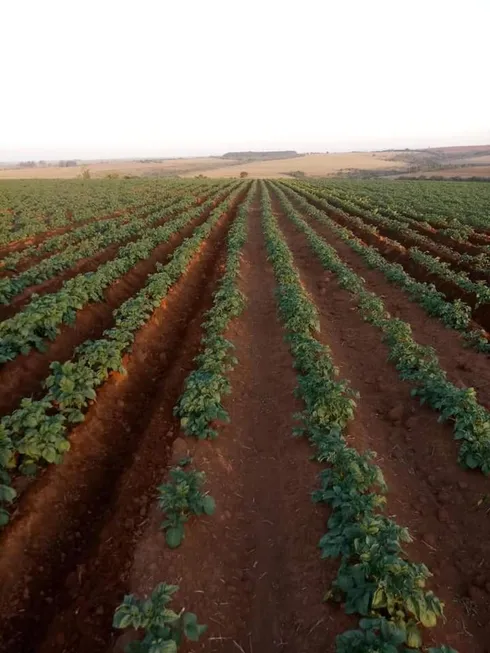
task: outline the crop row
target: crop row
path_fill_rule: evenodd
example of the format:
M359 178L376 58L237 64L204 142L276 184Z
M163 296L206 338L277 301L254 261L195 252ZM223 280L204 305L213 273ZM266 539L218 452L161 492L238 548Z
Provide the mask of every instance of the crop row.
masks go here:
M322 199L327 199L332 209L341 209L351 214L357 215L364 220L390 232L401 233L404 237L422 248L433 252L438 256L444 257L452 264L461 266L469 271L471 276L487 277L490 264L490 257L483 253L477 255L463 254L418 232L407 225L376 212L372 212L359 208L350 200L336 198L329 193L318 188L310 185L309 190ZM302 189L301 185L297 184L298 191Z
M198 207L188 211L164 225L147 230L141 238L122 247L119 251L117 257L103 264L94 272L80 274L65 282L59 292L43 295L34 299L20 312L11 318L0 323L0 363L12 360L20 354L27 354L33 346L42 352L45 348L44 338L54 340L63 324L71 324L75 320L76 312L90 302L101 301L104 289L127 272L139 261L145 260L157 246L165 242L173 235L214 206L229 192L229 188L221 190L213 197ZM158 217L164 218L164 211Z
M336 187L334 191L335 196L341 199L345 199L354 203L361 208L380 213L405 225L413 227L427 233L440 234L462 244L466 243L470 236L475 236L476 232L470 225L455 218L444 218L427 215L427 206L422 215L411 210L405 210L399 205L390 205L387 201L383 201L381 198L371 199L364 196L359 197L356 192L349 192L346 188ZM329 187L329 193L333 192Z
M490 250L490 236L479 234L468 224L452 219L447 227L436 229L433 225L433 220L430 224L424 219L425 215L417 218L404 215L400 212L373 202L368 202L353 194L343 193L339 194L328 189L330 200L334 197L338 200L348 201L353 205L361 216L364 210L369 214L380 215L400 224L403 229L409 229L409 235L413 230L420 232L423 237L428 238L428 243L436 243L441 246L441 251L447 255L451 254L457 258L459 263L476 267L483 272L488 265Z
M273 215L269 194L264 188L262 202L263 225L268 253L277 280L277 301L298 376L297 392L306 408L297 416L300 424L296 434L306 436L315 450L315 459L329 465L320 475L320 489L313 494L314 501L326 503L331 509L327 532L320 540L322 557L341 558L338 574L327 597L344 603L346 613L361 615L360 630L348 631L338 636L336 642L336 653L366 653L370 651L399 651L404 643L414 649L423 646L419 626L432 627L443 613L443 605L433 593L424 589L430 573L424 565L410 562L403 553L403 544L411 540L408 531L384 514L386 485L381 470L373 461L375 454L368 452L362 454L348 445L343 433L354 416L356 394L346 380L340 380L329 347L321 343L316 336L320 328L318 311L303 287L291 253ZM434 653L445 649L429 649Z
M139 211L124 224L116 220L108 220L102 230L96 225L88 225L94 228L94 235L83 242L69 246L61 252L41 261L27 270L13 277L0 279L0 303L8 304L15 296L31 285L38 284L55 276L64 270L68 269L82 259L99 254L104 248L145 234L148 229L162 220L191 207L201 200L191 193L180 197L177 201L172 199L153 208L147 207ZM220 189L224 190L226 186L222 185Z
M467 342L473 344L479 351L490 352L490 343L482 335L481 329L471 329L471 321L472 310L470 306L460 299L451 301L431 283L417 281L406 272L401 264L390 262L382 256L376 248L368 245L354 235L350 229L338 224L334 220L311 204L302 196L285 186L288 196L310 217L325 225L353 250L363 258L370 268L380 270L389 281L406 291L411 300L417 302L429 316L438 317L445 326L456 330L462 333ZM283 191L275 184L275 191L280 195Z
M39 462L60 463L64 453L71 447L67 435L70 425L84 420L84 410L96 397L96 390L114 371L124 373L123 356L130 351L136 332L145 324L173 286L184 273L196 252L223 215L236 205L245 190L243 184L239 184L211 213L207 220L195 229L192 235L176 248L168 263L149 277L144 287L114 312L114 326L104 332L103 337L95 341L88 340L78 347L72 360L63 363L55 362L51 364L51 375L45 380L46 394L39 400L23 399L20 408L0 421L0 484L0 499L8 503L15 499L15 492L9 485L9 470L18 469L22 473L34 473ZM8 511L2 507L0 522L8 522Z
M162 196L157 198L150 197L140 206L130 208L108 217L89 222L79 227L75 227L67 232L49 237L40 244L30 245L18 251L14 251L3 258L1 264L6 270L15 270L19 264L28 262L35 257L39 257L57 252L64 248L72 246L109 231L116 225L124 224L138 214L143 215L149 211L150 207L156 205L161 209L170 201L177 201L190 194L195 195L202 190L212 189L211 184L185 184L181 182L177 185L169 185L165 187L165 192Z
M241 314L245 305L245 297L238 287L237 283L240 265L241 250L246 242L248 211L256 190L256 183L254 182L245 200L240 206L237 217L230 230L228 238L228 254L225 272L214 295L212 308L208 312L203 326L204 334L201 343L202 349L196 360L197 366L186 379L184 391L174 411L180 418L181 426L186 435L191 435L200 439L211 438L217 436L214 421L228 421L228 416L221 403L222 397L230 392L230 385L226 375L238 362L232 354L233 344L223 336L231 320Z
M449 264L415 247L407 248L394 239L380 235L376 227L365 222L360 218L336 208L334 214L336 219L340 219L367 239L375 239L377 247L392 248L404 257L408 256L416 264L427 272L439 279L442 283L447 282L457 287L455 291L462 296L462 301L471 307L473 312L473 319L477 322L481 322L477 309L482 306L490 304L490 289L484 281L472 281L466 272L453 270ZM484 332L472 331L469 344L484 352L488 350L487 338ZM321 200L315 195L302 188L301 195L322 208L328 214L332 213L332 208L326 200Z
M161 221L163 216L167 217L189 208L194 203L191 196L176 203L175 201L159 206L157 210L153 209L136 212L127 224L121 224L117 221L109 221L105 229L99 230L95 236L87 238L84 242L69 246L61 252L55 254L13 277L0 279L0 303L9 304L17 295L30 286L39 284L54 277L84 258L93 257L106 247L142 234L155 223ZM148 213L147 218L142 217Z
M283 209L289 219L306 235L309 245L324 267L334 272L338 278L340 286L350 292L354 297L363 319L380 329L389 349L389 358L395 365L402 379L411 382L413 386L412 395L420 397L421 403L426 403L440 413L440 420L450 420L453 425L455 439L460 441L459 460L462 465L469 468L479 468L485 474L490 474L490 414L478 402L474 388L460 388L448 381L446 372L441 368L434 348L421 345L414 340L410 325L400 319L391 317L380 298L376 294L366 290L364 280L342 261L335 250L310 227L296 212L289 200L283 195L280 200Z
M462 183L440 182L436 184L426 181L397 180L396 182L376 181L364 181L328 180L328 182L320 182L335 192L348 193L366 208L380 208L389 215L406 217L445 231L453 237L459 240L459 236L466 233L468 237L479 234L478 229L488 230L490 223L490 216L488 212L489 200L489 192L488 185L483 183Z
M0 246L19 241L47 231L62 228L89 220L95 215L111 214L145 202L144 198L161 194L164 189L162 184L157 185L146 180L114 181L100 180L81 181L41 180L25 181L15 180L13 181L0 181L0 208L4 213L4 218L0 224Z
M248 209L256 190L256 182L249 189L246 199L240 206L227 238L227 258L225 271L213 296L213 306L207 313L203 326L204 334L201 341L202 349L196 360L197 366L187 378L184 391L174 411L181 416L181 424L186 434L200 438L213 437L217 434L212 427L216 420L226 420L227 416L221 404L221 396L230 391L229 383L225 375L236 362L230 355L231 343L224 338L224 334L232 318L240 314L245 304L245 298L237 287L241 251L246 241ZM138 628L145 634L137 650L176 653L184 637L196 642L207 627L197 624L197 616L183 610L178 614L168 609L167 605L178 587L162 583L154 589L150 598L143 601L129 594L116 610L113 622L114 628ZM191 515L213 514L215 510L215 500L201 491L204 474L195 470L186 471L182 468L190 462L187 458L179 461L179 466L170 470L170 481L159 487L159 505L166 517L161 527L166 531L166 542L172 548L179 546L184 537L184 525Z

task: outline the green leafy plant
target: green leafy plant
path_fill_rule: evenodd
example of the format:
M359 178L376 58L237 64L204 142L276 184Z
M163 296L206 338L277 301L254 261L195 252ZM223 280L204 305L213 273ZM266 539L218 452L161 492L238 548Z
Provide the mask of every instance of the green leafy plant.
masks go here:
M422 644L420 626L432 627L443 614L443 603L424 586L430 574L426 566L408 561L402 545L410 540L409 532L384 515L386 485L381 470L373 462L375 455L371 452L360 453L348 445L342 434L354 414L356 395L346 380L338 380L330 349L317 341L318 314L313 302L303 287L292 256L273 214L269 195L262 184L262 216L266 245L277 283L277 296L279 313L283 321L298 377L297 393L304 402L305 409L296 416L299 423L296 433L307 437L315 449L315 459L329 465L320 475L321 486L313 495L313 501L327 503L331 509L327 532L319 541L322 557L341 557L339 572L325 598L341 601L347 612L371 618L362 622L362 630L345 633L337 640L337 652L371 653L376 650L385 653L398 653L402 644L417 648ZM342 284L357 291L363 290L362 281L348 268L342 268ZM383 305L374 297L366 297L365 311L370 308L378 318L384 317ZM294 220L295 214L290 210L287 216Z
M334 249L310 227L308 223L296 213L286 196L282 193L279 198L288 217L306 236L311 248L325 268L334 272L338 277L340 286L349 291L356 298L358 310L364 319L380 329L389 348L389 360L394 363L402 379L409 381L415 386L411 394L420 397L422 403L426 403L440 413L440 420L452 420L455 440L460 441L459 460L463 466L473 469L478 468L485 474L490 474L490 413L477 401L476 392L471 388L459 388L450 382L445 371L441 369L436 353L432 348L420 345L413 338L410 325L402 320L391 317L379 296L366 290L364 280L345 264Z
M199 516L203 514L212 515L215 511L215 501L211 496L202 492L201 488L205 480L205 473L194 470L186 471L179 466L170 470L170 481L158 487L159 495L159 506L166 516L166 518L161 527L166 531L166 543L172 548L178 547L184 539L184 525L192 515Z
M185 389L173 411L180 417L181 426L185 433L203 439L216 437L217 431L214 425L216 421L227 422L229 417L221 402L223 395L230 393L230 384L225 374L236 366L237 360L233 354L233 344L223 336L233 318L238 316L243 311L246 299L237 286L241 252L247 237L247 224L249 207L256 190L256 183L252 183L244 203L239 208L237 217L229 231L228 240L228 252L225 271L213 298L213 306L207 313L203 326L202 351L196 358L197 368L190 373L185 382Z
M126 595L121 605L116 609L113 620L113 627L119 629L132 628L145 632L142 640L131 642L126 649L128 653L176 653L184 638L196 642L208 627L198 624L196 614L182 610L178 614L168 607L173 595L180 588L164 583L158 584L148 599L138 599L131 595Z
M221 186L217 195L211 200L200 205L202 210L210 210L210 216L194 230L193 234L177 247L167 264L159 267L155 273L150 275L145 286L135 295L122 304L114 313L114 326L104 332L103 337L96 341L87 341L75 350L75 358L64 363L54 362L51 366L52 374L44 381L48 392L40 399L23 399L20 408L0 420L0 468L17 469L26 474L34 474L38 461L59 464L70 445L67 435L70 425L82 421L87 404L94 399L96 390L109 376L113 371L124 372L123 357L132 345L136 331L146 322L177 280L182 276L199 247L226 211L237 204L246 192L249 183L234 182L231 188ZM7 517L2 513L4 522ZM225 199L220 201L224 193Z

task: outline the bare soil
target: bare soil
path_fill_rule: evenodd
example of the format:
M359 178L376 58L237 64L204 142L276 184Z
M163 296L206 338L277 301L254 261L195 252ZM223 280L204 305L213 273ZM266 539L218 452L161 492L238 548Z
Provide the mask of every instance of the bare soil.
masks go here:
M61 465L48 467L34 482L16 481L21 494L11 524L0 534L0 652L15 653L122 653L124 643L135 636L111 629L113 612L126 592L145 597L161 581L181 585L174 605L195 611L209 630L199 643L183 645L183 653L335 653L335 635L357 625L357 618L346 615L342 606L322 601L338 568L338 560L321 561L317 543L325 531L329 510L310 501L320 467L309 459L312 452L305 440L293 438L294 414L302 405L295 395L296 375L277 312L274 274L267 259L257 196L249 214L249 237L242 256L239 285L249 300L243 314L232 323L226 335L235 345L238 363L229 376L233 392L223 400L231 422L218 425L218 439L200 442L184 436L172 411L200 349L203 319L224 269L226 237L238 206L223 216L184 274L136 338L130 357L126 357L127 376L115 374L102 386L83 423L70 432L71 448ZM447 643L462 653L488 653L490 638L490 523L488 519L488 479L459 467L451 425L438 423L436 413L410 397L410 386L399 379L378 330L361 319L352 298L319 263L301 232L284 216L273 193L273 208L293 254L303 283L318 307L321 320L320 340L329 345L341 373L360 394L356 416L348 431L349 442L360 450L373 449L389 485L388 512L415 537L406 550L412 560L426 563L433 573L431 588L445 601L447 621L426 634L426 644ZM459 336L429 317L378 272L367 269L362 260L326 228L311 220L315 228L384 301L392 314L408 320L418 341L434 346L454 383L475 385L483 403L490 406L490 374L485 356L462 348ZM107 292L106 303L81 311L75 329L63 331L45 354L31 354L0 375L7 389L4 410L13 408L22 395L37 392L51 360L66 360L80 341L97 336L111 323L112 310L141 286L157 261L164 261L202 217ZM157 487L167 479L169 468L190 452L193 466L207 473L206 489L217 501L216 515L189 520L183 546L173 551L166 546L157 501Z
M387 362L388 350L381 342L379 330L361 320L350 294L339 287L334 275L323 268L310 249L304 235L282 215L280 221L307 289L312 295L320 311L322 328L342 377L347 378L361 396L356 413L356 418L349 431L352 443L360 450L368 448L378 452L378 462L388 483L388 512L401 524L409 527L415 541L408 548L411 559L424 562L434 574L431 586L446 603L447 622L429 632L434 640L453 646L461 653L485 653L490 639L489 621L490 595L490 524L486 518L486 509L480 501L488 493L488 481L481 474L462 469L457 463L457 446L453 439L451 426L437 423L437 413L420 405L410 395L410 386L399 379L395 368ZM419 333L428 319L412 313L410 322ZM387 285L382 299L396 295L397 291ZM275 203L277 214L281 215L280 207Z
M111 614L125 592L132 544L144 519L151 497L164 474L174 434L166 424L161 411L172 421L172 408L182 389L183 380L192 367L198 348L203 312L210 306L213 287L219 274L225 236L234 214L234 210L228 215L224 215L191 264L185 275L171 291L148 325L138 333L131 356L126 361L128 376L115 375L102 388L85 421L70 434L71 448L62 465L51 467L23 493L12 522L2 534L0 564L0 646L9 651L103 651L111 634ZM157 422L158 430L149 428Z
M104 331L113 325L114 311L125 301L143 287L149 275L154 272L158 263L164 264L170 257L175 249L192 233L196 226L203 223L209 215L211 208L203 212L178 233L171 236L168 241L157 246L148 258L139 262L127 273L118 279L104 291L104 301L89 304L79 311L73 325L62 325L60 332L55 340L47 343L47 349L44 353L33 349L26 355L20 355L0 368L0 384L4 391L0 399L0 414L6 414L15 408L23 396L33 395L37 397L41 389L40 385L49 372L49 365L54 361L64 362L70 358L75 348L87 339L98 339Z

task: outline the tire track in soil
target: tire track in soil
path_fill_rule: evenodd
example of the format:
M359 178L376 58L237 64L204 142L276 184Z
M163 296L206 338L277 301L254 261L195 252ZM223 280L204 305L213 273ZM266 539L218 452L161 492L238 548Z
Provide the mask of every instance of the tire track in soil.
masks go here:
M87 339L98 339L104 331L113 325L113 312L123 303L143 287L149 275L155 271L157 263L165 264L177 246L208 218L213 208L209 208L179 232L171 236L169 240L156 247L148 258L139 262L127 273L118 279L104 291L104 301L88 304L77 313L74 325L64 324L54 341L46 340L47 349L44 353L33 349L26 355L19 355L13 361L3 364L0 368L0 386L3 390L0 400L0 416L7 414L16 408L23 396L33 396L37 399L42 393L41 384L48 374L50 364L54 361L64 362L71 357L75 348ZM172 218L178 218L180 213Z
M448 263L457 272L465 271L473 281L483 280L488 283L490 278L490 272L486 274L480 271L474 269L471 265L458 260L456 257L449 256L442 252L437 247L437 241L432 245L426 243L422 245L404 231L392 228L379 224L374 220L369 219L364 216L356 216L360 218L367 224L376 227L379 233L384 236L395 239L407 248L416 247L433 255ZM322 204L320 200L314 200L305 196L301 189L294 189L318 209L323 211L328 214L331 218L350 228L350 224L343 219L338 209L327 210ZM326 196L323 200L329 202Z
M149 434L148 429L154 418L160 424L160 409L170 414L198 349L203 312L209 308L227 232L239 203L222 217L181 280L176 284L148 324L138 333L127 365L128 376L115 374L101 389L84 422L69 435L72 446L61 465L48 468L23 496L16 516L2 538L0 552L0 650L22 653L37 651L104 651L111 632L112 613L126 590L126 565L146 511L146 501L161 479L173 437L168 431L159 429Z
M140 234L129 237L122 241L106 246L90 257L86 257L81 259L65 270L61 271L54 276L38 284L28 286L20 293L13 298L9 304L5 305L0 305L0 321L6 320L22 310L29 301L34 293L41 295L56 292L61 289L64 282L80 274L94 271L101 265L116 257L119 250L124 246L144 236L144 234ZM158 227L175 218L178 214L170 214L148 227L148 230ZM150 214L158 211L158 208L156 208L139 217L142 220ZM172 205L167 209L172 212ZM191 207L191 209L198 205L197 201L195 206Z
M388 282L381 271L369 268L360 255L355 252L325 225L306 215L292 200L298 214L330 245L335 249L344 262L366 281L366 288L382 297L385 306L392 315L410 323L414 337L421 344L433 347L436 351L442 366L448 373L448 378L458 386L474 387L478 393L478 399L486 408L490 410L490 376L489 357L472 349L465 347L461 335L455 330L448 328L436 317L431 317L415 302L410 300L407 293L399 287Z
M476 308L477 298L475 294L466 292L454 283L430 272L410 258L406 248L402 245L398 248L391 244L381 235L377 236L352 223L337 212L325 210L322 206L303 196L308 201L314 206L326 214L338 224L349 229L364 242L378 250L388 261L402 265L405 271L415 279L422 282L431 283L451 300L461 299L472 308L472 317L475 322L475 329L478 325L490 332L490 306L486 304ZM401 243L400 234L394 239Z
M488 494L488 480L480 474L464 470L457 465L457 449L450 426L438 423L436 414L410 397L410 386L399 379L395 368L387 361L388 351L378 330L362 320L350 298L350 294L338 286L335 276L324 269L308 246L305 236L283 215L272 190L274 210L292 251L306 288L312 295L320 312L322 332L325 334L342 377L350 380L352 387L360 392L356 417L349 430L349 440L360 450L370 449L378 453L378 462L388 483L388 513L395 516L397 522L409 528L414 540L407 548L411 560L425 563L434 575L429 585L445 603L447 622L426 632L429 639L453 646L461 653L486 653L490 635L490 523L487 518L485 503L479 508L477 502Z
M310 461L311 449L305 440L292 439L293 412L302 406L292 393L297 383L292 361L276 312L274 275L268 262L260 220L260 206L256 200L250 211L249 237L242 260L240 286L249 300L245 311L230 327L227 337L234 343L239 363L230 375L232 393L223 403L230 416L230 424L219 426L219 437L213 441L177 440L174 448L175 462L189 447L196 468L206 471L206 488L218 502L215 516L191 521L186 527L186 537L180 549L169 551L159 526L163 515L153 508L132 565L130 591L142 596L163 580L181 585L175 603L196 612L201 622L208 624L208 631L198 645L186 646L184 650L229 653L239 650L293 653L329 653L333 651L333 636L356 623L338 608L322 603L338 563L321 562L317 543L324 532L327 511L311 501L310 494L317 484L318 465Z

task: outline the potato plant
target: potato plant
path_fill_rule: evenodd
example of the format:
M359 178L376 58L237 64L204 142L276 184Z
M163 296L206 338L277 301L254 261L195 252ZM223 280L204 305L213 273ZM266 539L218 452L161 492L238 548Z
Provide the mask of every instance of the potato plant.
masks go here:
M441 367L434 348L421 345L414 340L410 325L400 319L391 317L379 296L366 290L364 280L345 264L334 249L311 228L304 219L297 214L287 198L283 195L281 199L288 218L305 234L312 250L325 268L334 272L337 276L341 287L349 291L356 298L358 310L364 319L380 329L389 348L389 360L395 364L401 378L413 384L412 394L439 412L441 421L449 420L453 423L454 437L460 442L459 461L466 468L479 469L486 475L490 474L490 413L479 403L474 389L457 387L447 379L447 374Z
M143 638L130 642L126 649L127 653L176 653L185 639L196 643L207 627L198 623L196 615L183 609L178 613L169 607L173 594L179 590L178 586L161 583L155 587L149 599L139 599L131 595L126 595L121 605L116 609L113 620L113 627L119 629L132 628L143 633Z
M162 525L166 535L166 542L170 548L177 548L182 543L185 534L184 525L192 515L199 516L205 514L209 516L214 514L216 506L215 501L210 495L202 492L201 488L205 481L205 473L194 470L187 471L181 467L176 467L170 470L170 479L168 483L160 485L158 489L159 495L158 500L160 508L166 517Z
M298 376L297 392L306 407L297 417L299 424L295 434L306 436L315 450L315 459L329 466L320 474L320 487L313 495L313 501L327 503L331 510L327 532L319 542L323 557L340 557L341 561L337 576L325 597L344 603L346 612L377 620L378 628L372 627L367 634L357 631L345 633L338 638L336 645L337 653L382 651L399 653L402 645L420 649L422 645L421 627L432 627L443 614L443 603L425 586L430 574L426 566L408 561L403 550L403 543L410 541L409 532L384 515L386 485L380 468L373 463L374 454L370 452L361 453L347 444L342 433L354 416L356 395L347 380L339 380L330 349L315 338L319 328L319 318L315 305L303 287L291 253L275 219L267 191L263 188L262 215L267 251L276 277L278 311L282 319Z
M73 359L64 363L55 362L51 364L52 374L45 380L46 394L40 399L23 399L20 407L0 420L0 468L18 468L32 472L38 463L60 463L64 454L69 448L68 434L70 426L83 420L85 410L94 398L96 389L106 380L112 371L125 372L122 362L124 354L130 350L136 333L148 320L172 287L184 273L199 247L209 235L222 215L236 202L244 189L243 184L237 184L234 189L211 213L207 220L196 228L191 236L176 248L167 264L148 277L146 284L140 291L121 305L114 313L114 326L104 332L103 337L95 341L87 341L77 348Z

